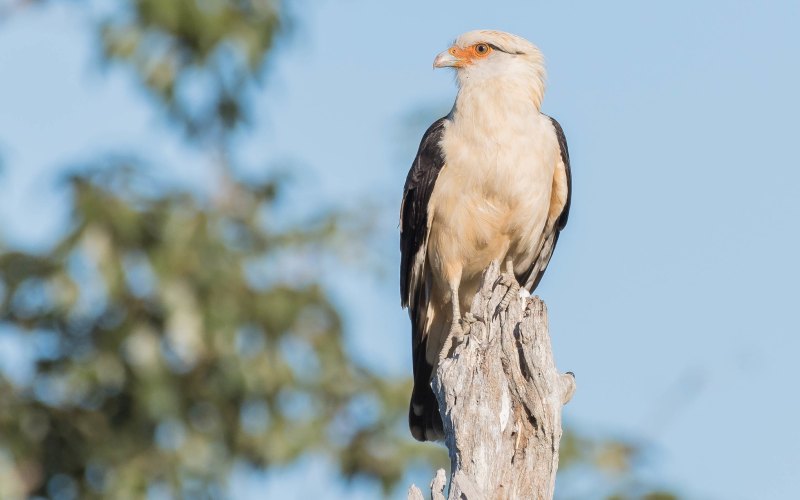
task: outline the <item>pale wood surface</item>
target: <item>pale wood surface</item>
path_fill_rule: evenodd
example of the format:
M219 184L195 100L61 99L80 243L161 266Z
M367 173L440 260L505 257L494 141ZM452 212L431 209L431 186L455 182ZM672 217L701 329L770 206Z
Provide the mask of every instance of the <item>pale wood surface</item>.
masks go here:
M506 311L498 311L498 306L509 288L500 281L499 266L495 263L485 272L481 289L475 298L464 325L465 335L454 340L440 362L432 383L440 405L445 408L443 419L447 445L451 461L449 499L552 499L562 432L561 419L562 407L571 397L575 389L574 375L558 373L553 359L545 304L537 297L513 298ZM445 499L445 473L440 469L431 485L433 500ZM424 498L417 486L412 486L407 498L417 500Z

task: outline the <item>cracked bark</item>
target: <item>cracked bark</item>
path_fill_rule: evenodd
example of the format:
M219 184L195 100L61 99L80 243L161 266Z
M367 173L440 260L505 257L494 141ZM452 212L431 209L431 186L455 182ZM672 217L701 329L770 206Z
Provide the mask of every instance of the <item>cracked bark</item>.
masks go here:
M538 297L522 298L514 297L505 311L498 308L509 287L502 282L498 263L493 263L485 272L480 290L476 295L464 327L465 336L454 339L431 382L443 416L446 445L449 451L451 466L449 492L445 498L445 472L440 469L431 485L431 498L456 500L503 499L549 499L553 497L562 431L561 420L562 407L569 401L575 389L574 375L558 373L552 355L545 304ZM418 487L412 486L408 494L409 499L420 500L424 497Z

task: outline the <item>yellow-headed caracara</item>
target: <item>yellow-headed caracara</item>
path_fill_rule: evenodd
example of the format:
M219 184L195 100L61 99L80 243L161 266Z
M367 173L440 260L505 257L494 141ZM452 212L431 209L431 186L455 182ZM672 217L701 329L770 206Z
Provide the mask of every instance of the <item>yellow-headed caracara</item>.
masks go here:
M442 423L430 380L448 337L461 332L461 311L467 310L478 288L482 273L494 259L501 263L507 278L533 291L541 280L561 231L566 225L570 203L571 177L566 139L558 121L540 112L545 85L544 59L537 47L521 37L497 31L471 31L460 36L450 48L436 56L433 67L455 67L459 90L452 112L427 129L406 180L401 210L401 305L408 307L412 325L414 384L409 413L410 432L420 441L441 439Z

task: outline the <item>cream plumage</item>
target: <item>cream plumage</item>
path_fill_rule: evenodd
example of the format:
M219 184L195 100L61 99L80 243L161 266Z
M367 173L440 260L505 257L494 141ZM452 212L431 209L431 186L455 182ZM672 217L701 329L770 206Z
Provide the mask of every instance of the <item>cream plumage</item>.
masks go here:
M425 134L406 181L401 212L401 294L403 307L408 307L412 325L412 340L415 386L409 412L410 427L416 440L440 439L443 429L436 401L430 387L430 378L449 336L460 332L461 311L465 310L477 290L482 271L495 259L530 292L536 287L550 259L561 229L566 224L569 207L571 183L566 139L557 121L539 112L544 92L545 73L542 55L534 45L520 37L498 31L473 31L460 36L449 49L436 56L434 67L454 67L457 71L459 90L452 113L434 123Z

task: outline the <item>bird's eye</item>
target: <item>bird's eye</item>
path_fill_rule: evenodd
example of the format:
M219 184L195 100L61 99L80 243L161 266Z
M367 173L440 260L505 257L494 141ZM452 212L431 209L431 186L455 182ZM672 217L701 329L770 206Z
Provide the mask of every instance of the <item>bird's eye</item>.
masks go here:
M486 44L482 43L475 45L475 52L479 55L486 55L490 51L490 47Z

